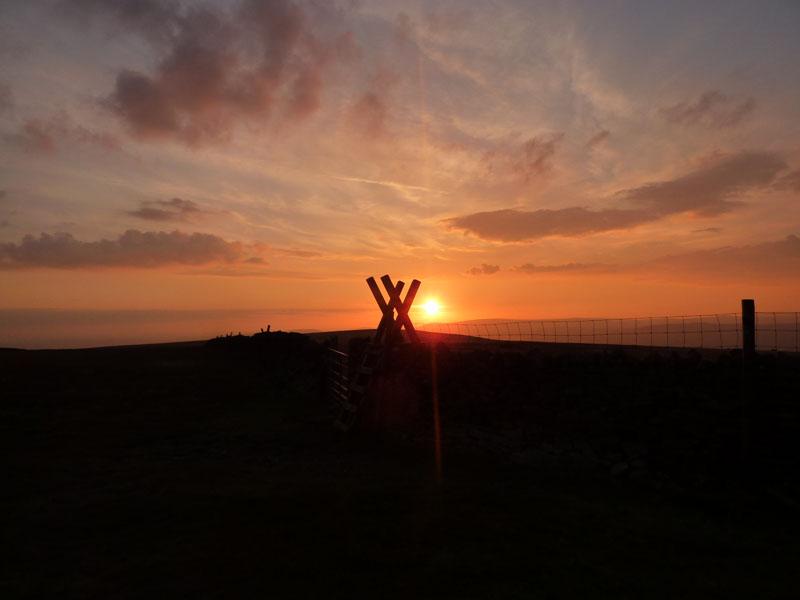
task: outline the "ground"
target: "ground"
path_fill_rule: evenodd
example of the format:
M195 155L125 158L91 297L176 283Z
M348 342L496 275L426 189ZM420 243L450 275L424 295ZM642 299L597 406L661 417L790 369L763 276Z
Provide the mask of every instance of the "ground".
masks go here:
M195 344L70 351L0 351L4 480L2 497L6 556L0 575L2 597L280 597L526 598L535 597L794 597L800 590L794 573L799 549L797 505L734 490L722 498L615 476L604 469L571 469L552 462L518 461L501 453L472 452L444 439L442 477L437 478L432 445L423 426L413 440L362 435L343 437L331 428L332 411L324 396L324 350L306 338L273 335L258 348Z

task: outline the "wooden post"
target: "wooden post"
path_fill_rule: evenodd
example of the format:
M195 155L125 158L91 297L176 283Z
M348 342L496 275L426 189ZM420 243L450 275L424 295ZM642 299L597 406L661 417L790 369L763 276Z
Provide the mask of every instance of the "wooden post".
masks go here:
M755 308L753 299L742 299L742 316L743 338L743 360L745 365L749 365L752 361L755 354Z
M753 299L742 299L742 319L743 337L741 403L741 454L742 476L744 480L744 486L748 485L751 472L749 452L750 440L750 404L753 393L754 362L755 356L755 308Z

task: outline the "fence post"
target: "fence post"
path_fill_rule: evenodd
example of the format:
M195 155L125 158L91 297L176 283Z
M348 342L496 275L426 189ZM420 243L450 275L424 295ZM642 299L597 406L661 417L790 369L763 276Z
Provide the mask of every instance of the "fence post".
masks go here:
M754 361L755 357L755 308L753 299L742 299L742 328L743 332L742 341L742 375L741 398L741 459L743 475L747 482L750 477L750 462L749 458L750 434L750 404L753 394Z
M743 359L745 367L749 366L752 362L755 352L755 308L753 299L742 299L742 317L743 339Z

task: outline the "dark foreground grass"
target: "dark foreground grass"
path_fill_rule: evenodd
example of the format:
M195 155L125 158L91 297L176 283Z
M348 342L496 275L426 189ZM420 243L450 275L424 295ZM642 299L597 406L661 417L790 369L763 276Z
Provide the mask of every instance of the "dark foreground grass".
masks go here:
M194 346L2 353L3 512L5 536L0 592L1 597L212 597L337 598L656 597L797 597L798 515L791 508L730 501L716 504L675 496L600 473L511 464L501 458L449 453L445 444L443 480L439 486L428 446L406 447L389 441L341 440L330 428L330 410L322 398L321 350L303 341L274 338L274 345L258 355Z

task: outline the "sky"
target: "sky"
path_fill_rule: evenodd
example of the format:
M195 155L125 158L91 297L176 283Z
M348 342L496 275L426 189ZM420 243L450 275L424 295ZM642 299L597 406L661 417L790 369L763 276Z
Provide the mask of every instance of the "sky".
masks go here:
M800 4L792 0L763 2L483 1L423 2L369 1L2 0L0 12L0 346L59 347L196 339L264 329L329 330L374 327L381 316L364 281L367 276L422 280L418 304L434 298L444 308L434 317L412 308L414 322L735 313L742 298L755 298L758 311L800 311L800 16Z

